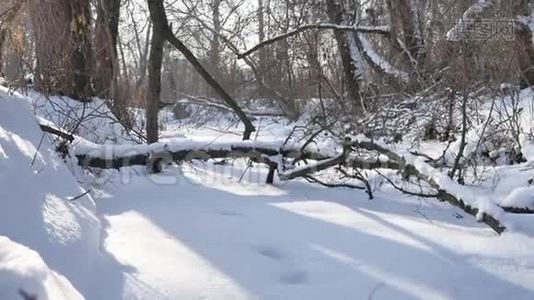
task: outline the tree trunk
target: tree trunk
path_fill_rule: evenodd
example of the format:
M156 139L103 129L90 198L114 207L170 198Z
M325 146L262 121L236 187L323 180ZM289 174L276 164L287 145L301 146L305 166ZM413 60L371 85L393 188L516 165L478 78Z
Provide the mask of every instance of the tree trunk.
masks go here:
M259 93L260 97L267 97L268 93L261 83L263 81L265 81L265 77L267 66L267 48L263 47L263 48L259 50L258 76L259 74L258 82L260 82L259 88ZM258 12L257 10L258 17L258 33L259 43L263 42L266 38L265 31L265 17L264 6L263 4L264 0L258 0Z
M6 41L7 34L5 30L1 30L3 31L0 31L0 72L1 76L5 76L4 71L4 45Z
M176 102L172 109L174 116L178 119L182 119L188 117L188 113L186 109L185 104L177 102L176 103L178 90L176 77L177 73L181 73L184 69L180 68L177 59L173 59L170 54L170 50L166 50L163 54L163 72L165 76L167 83L164 87L162 94L162 102L167 103L171 103Z
M149 59L148 74L149 78L148 89L146 104L146 123L147 143L154 143L158 141L158 118L161 87L161 73L163 53L163 47L165 39L164 34L164 27L166 23L166 16L160 8L163 8L163 0L148 0L148 3L150 11L150 16L153 22L150 55Z
M361 76L359 68L359 62L355 61L354 56L358 51L352 32L346 32L335 29L334 34L336 41L338 50L341 60L344 76L345 91L354 107L360 103L360 84ZM345 25L347 17L342 4L335 0L327 0L326 2L328 17L329 15L330 22L334 24Z
M209 57L212 70L217 74L219 69L220 59L220 53L221 49L220 42L221 27L220 10L221 0L212 0L211 5L212 11L212 15L213 27L214 31L212 34Z
M425 52L423 39L419 19L419 9L418 5L419 1L415 0L388 0L387 2L390 18L390 37L393 45L396 45L403 54L404 59L406 66L412 66L416 71L424 69Z
M89 0L30 0L29 10L33 25L33 31L35 38L36 58L37 62L35 73L37 89L44 93L64 95L83 101L88 100L93 94L91 83L91 69L90 64L92 55L91 50L91 25L90 4Z
M95 71L93 83L98 96L108 99L109 103L110 109L122 125L128 128L132 127L130 117L127 110L126 95L121 95L118 82L119 82L120 69L117 46L119 36L120 0L99 0L97 8L97 16L94 41L95 47Z
M95 30L95 55L96 61L94 83L97 95L110 98L116 97L113 85L116 81L118 66L118 58L117 47L120 6L120 0L99 0L97 8L97 16Z
M516 33L516 41L518 52L518 59L521 72L521 85L524 87L534 85L534 45L532 40L533 34L528 25L518 20L516 23L517 28ZM517 15L524 17L530 21L532 17L532 10L528 0L519 0L516 9Z

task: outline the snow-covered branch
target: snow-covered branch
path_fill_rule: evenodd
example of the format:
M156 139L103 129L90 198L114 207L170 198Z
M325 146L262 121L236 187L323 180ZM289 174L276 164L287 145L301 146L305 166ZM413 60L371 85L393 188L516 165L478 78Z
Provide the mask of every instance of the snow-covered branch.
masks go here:
M259 49L263 47L298 34L304 31L311 29L322 30L326 29L346 31L350 31L360 33L365 33L382 34L386 35L389 34L389 26L357 26L341 25L325 23L321 23L319 24L311 24L303 25L293 30L286 33L281 34L269 39L263 41L259 43L253 47L238 55L238 58L242 59L248 56Z
M400 166L407 174L416 176L427 183L438 191L437 197L441 200L449 203L461 209L467 213L474 216L477 220L486 224L500 235L506 228L504 224L504 209L500 207L488 198L478 196L476 192L469 188L456 183L449 177L425 162L424 158L414 156L407 151L397 153L386 146L360 135L355 138L354 142L354 146L386 155L390 159L400 162Z
M356 34L358 48L367 63L374 71L388 79L389 82L394 83L394 85L401 85L401 83L406 83L409 79L409 75L405 72L399 69L394 66L385 58L375 51L372 45L367 39L366 37L360 34Z
M172 105L180 103L185 104L194 104L216 108L224 111L233 112L233 110L226 105L215 99L208 98L199 96L194 96L179 92L180 91L173 91L177 94L183 98L179 99L163 102L164 105ZM264 116L281 117L285 116L285 113L269 110L271 111L261 111L251 110L243 108L244 113L249 116L254 117Z

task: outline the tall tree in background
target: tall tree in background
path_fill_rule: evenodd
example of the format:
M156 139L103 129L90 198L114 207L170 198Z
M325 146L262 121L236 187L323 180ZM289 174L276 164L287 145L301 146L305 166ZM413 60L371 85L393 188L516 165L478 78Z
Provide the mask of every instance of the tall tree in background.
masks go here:
M118 120L127 128L131 128L132 124L127 109L126 97L119 92L119 80L120 69L118 55L118 49L120 9L121 5L120 0L99 0L97 4L97 15L95 29L94 45L95 57L95 69L93 81L96 92L99 97L108 99L108 103L111 110Z
M425 49L424 42L420 20L420 7L421 1L415 0L388 0L387 4L390 16L390 36L392 43L398 47L398 49L403 55L406 65L410 65L417 71L421 71L424 69L425 55Z
M161 73L163 54L163 48L165 40L164 31L168 23L163 8L163 0L148 0L148 4L150 12L150 17L153 23L152 28L151 46L148 69L148 88L146 104L146 123L147 143L153 143L157 142L159 137L158 118L161 89Z
M221 46L220 41L221 29L221 13L220 15L221 0L211 0L210 4L212 12L212 16L213 28L214 31L211 38L209 52L209 59L211 66L212 70L217 73L220 66L221 54Z
M340 58L342 64L344 84L347 96L349 97L352 103L359 103L360 97L360 84L361 76L358 63L353 56L359 52L352 32L347 32L339 30L335 30L334 33ZM328 16L331 23L342 25L348 25L347 22L350 19L345 10L344 1L334 0L327 0L326 3Z
M97 16L95 28L95 41L94 41L96 61L94 79L94 83L97 94L104 97L114 97L113 92L113 83L116 82L116 77L118 68L117 49L118 32L120 12L120 0L99 0L97 6Z
M528 24L532 19L532 9L528 0L519 0L514 8L514 12L519 19L515 23L517 28L516 33L516 41L518 53L519 66L521 70L521 85L526 86L530 86L534 85L534 53L533 34Z
M259 51L258 76L261 76L257 79L260 83L259 92L259 96L263 97L267 96L267 90L262 86L261 82L264 81L268 63L267 62L267 47L262 47ZM257 12L258 26L258 43L264 41L266 37L265 30L265 15L264 0L258 0L258 8Z
M91 13L89 0L30 0L29 10L32 22L35 39L36 58L37 62L35 73L36 86L40 91L50 94L64 95L81 100L86 100L94 94L91 85L91 59L92 55L91 38Z
M238 104L218 82L206 69L186 45L174 35L167 19L163 0L147 0L151 17L153 24L153 34L151 44L152 49L150 55L148 96L146 108L147 124L147 139L150 144L158 141L158 113L160 101L161 85L161 72L163 53L163 45L166 40L174 47L179 50L206 82L236 114L244 124L243 140L250 140L251 133L256 130L251 121Z

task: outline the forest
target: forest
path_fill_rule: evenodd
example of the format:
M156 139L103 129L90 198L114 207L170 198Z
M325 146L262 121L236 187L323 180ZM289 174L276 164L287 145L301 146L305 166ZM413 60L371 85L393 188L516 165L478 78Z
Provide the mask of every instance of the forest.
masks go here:
M534 299L534 16L533 0L0 0L0 299Z

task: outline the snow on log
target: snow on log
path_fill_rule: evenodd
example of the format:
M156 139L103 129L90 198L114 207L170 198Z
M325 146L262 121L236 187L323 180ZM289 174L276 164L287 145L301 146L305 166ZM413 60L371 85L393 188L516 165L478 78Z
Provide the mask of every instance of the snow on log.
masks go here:
M346 152L338 155L332 158L320 161L316 163L308 164L302 167L296 168L287 172L281 173L279 175L280 179L285 180L289 180L308 175L318 171L324 170L331 167L344 163L346 159Z
M450 178L425 162L424 158L415 156L405 150L399 154L385 146L377 142L373 141L362 135L358 135L353 142L353 146L372 151L376 151L385 155L392 160L399 162L402 169L409 174L417 177L427 182L429 185L438 190L437 198L461 209L467 213L474 216L477 221L485 223L497 233L502 233L506 228L503 224L505 210L489 199L477 196L476 192L469 188L456 183Z
M500 206L488 199L478 197L473 190L458 184L426 162L424 157L414 155L407 151L398 154L387 147L371 140L361 135L353 139L351 146L362 148L371 151L376 151L386 156L389 161L371 161L349 156L350 151L346 145L343 153L334 155L317 151L302 150L301 145L285 146L278 142L246 141L236 141L207 143L203 141L196 141L185 138L177 138L162 142L150 144L132 145L109 145L95 144L45 124L39 124L42 130L72 142L72 153L78 160L79 166L107 169L117 169L130 166L150 166L154 171L162 167L158 165L178 161L204 160L222 158L248 158L255 162L266 164L269 168L267 183L273 183L275 171L279 169L281 158L311 159L317 161L285 172L279 172L280 180L289 180L301 177L305 177L318 171L342 164L348 167L359 169L377 169L381 168L398 169L409 175L413 175L427 182L438 191L437 197L442 201L446 201L472 215L489 226L500 234L505 228L501 221L504 212L523 214L529 214L534 213L534 209L528 206ZM508 201L513 204L518 201Z

